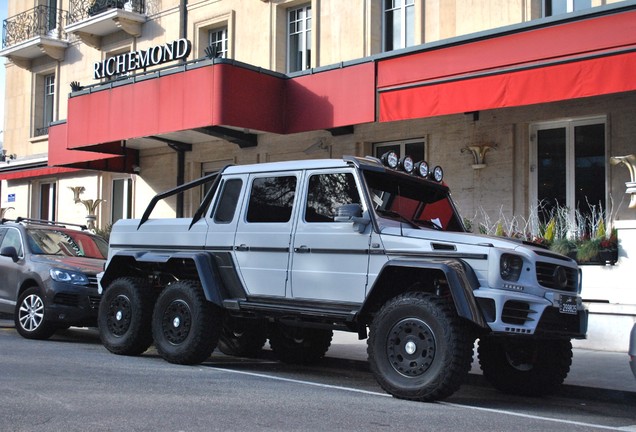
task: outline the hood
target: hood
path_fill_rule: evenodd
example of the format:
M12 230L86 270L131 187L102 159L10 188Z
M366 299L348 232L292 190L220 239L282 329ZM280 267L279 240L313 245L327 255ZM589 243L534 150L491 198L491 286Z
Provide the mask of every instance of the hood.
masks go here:
M100 272L103 271L105 260L100 259L77 257L73 257L53 255L33 255L31 259L34 262L46 264L50 265L51 267L55 267L67 270L73 270L80 271L88 275L95 275Z
M514 250L521 248L533 250L545 250L541 247L531 243L516 239L507 238L462 232L455 232L443 231L432 229L415 229L404 225L400 231L400 227L384 227L380 230L382 235L402 237L407 237L413 239L419 239L434 242L460 244L474 246L491 247Z

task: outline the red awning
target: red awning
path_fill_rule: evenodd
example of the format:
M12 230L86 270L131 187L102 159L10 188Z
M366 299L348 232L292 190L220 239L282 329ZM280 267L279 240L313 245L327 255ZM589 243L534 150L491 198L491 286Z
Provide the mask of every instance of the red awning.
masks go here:
M59 174L77 171L76 169L59 167L42 167L40 168L29 168L21 170L4 171L0 171L0 180L15 180L20 179L41 177L50 176L54 176Z
M475 111L552 102L636 90L636 80L633 76L636 69L636 53L630 53L520 71L466 79L437 84L426 85L389 91L380 93L380 121L384 122L461 113Z

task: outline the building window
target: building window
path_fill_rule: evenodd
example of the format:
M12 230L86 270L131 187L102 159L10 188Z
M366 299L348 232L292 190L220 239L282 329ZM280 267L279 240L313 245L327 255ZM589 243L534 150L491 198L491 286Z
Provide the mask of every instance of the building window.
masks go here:
M54 221L56 212L56 183L41 183L40 186L39 217L39 218L43 220Z
M593 118L533 125L531 131L532 162L531 166L533 199L541 222L548 222L557 209L568 209L571 217L588 218L592 213L606 210L606 118Z
M227 58L228 48L228 31L227 27L220 28L214 29L208 31L208 46L212 51L212 57L217 58Z
M592 7L591 0L544 0L544 15L545 17L563 14L582 10L587 9Z
M128 219L132 217L132 181L128 178L124 178L122 179L114 179L112 183L111 217L111 221L113 224L120 219Z
M55 74L50 74L46 75L36 75L36 84L39 96L36 96L35 105L35 109L36 115L34 120L35 124L34 136L40 136L48 134L49 125L54 119L55 91Z
M415 45L414 44L415 36L414 26L415 20L415 11L414 0L383 0L383 51L390 51Z
M57 26L57 0L47 0L47 30L49 31L54 30Z
M425 140L421 139L416 139L412 140L398 141L382 143L378 143L374 145L374 154L378 159L386 152L394 151L399 157L404 156L410 156L415 162L425 160Z
M311 68L311 5L306 5L301 7L288 10L288 59L287 72L295 72Z

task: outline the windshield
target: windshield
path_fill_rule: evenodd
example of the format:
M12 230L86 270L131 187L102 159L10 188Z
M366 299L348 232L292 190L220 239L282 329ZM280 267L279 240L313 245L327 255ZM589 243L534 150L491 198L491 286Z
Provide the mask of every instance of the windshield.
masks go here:
M450 231L465 232L464 227L448 192L447 188L413 177L388 172L362 171L369 190L373 208L379 217L402 221L414 226Z
M27 232L27 237L30 248L33 254L46 255L52 255L106 259L108 251L108 245L102 238L79 231L31 228Z

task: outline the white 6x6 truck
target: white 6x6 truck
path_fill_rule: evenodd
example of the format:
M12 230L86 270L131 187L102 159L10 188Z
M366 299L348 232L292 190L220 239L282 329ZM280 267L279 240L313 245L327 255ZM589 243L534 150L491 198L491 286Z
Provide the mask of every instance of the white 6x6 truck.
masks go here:
M108 261L101 279L102 296L98 321L102 342L113 354L138 355L154 344L160 356L171 363L196 364L205 361L216 347L228 355L256 356L268 338L273 353L284 362L307 363L321 359L329 348L334 330L356 332L361 339L367 338L369 365L380 386L395 397L423 401L439 400L453 394L464 381L471 366L474 342L479 338L479 360L485 377L498 389L516 394L537 395L554 391L568 374L572 356L571 338L585 338L588 315L580 300L581 276L575 261L533 244L467 233L446 186L441 183L442 168L429 169L425 161L415 164L408 158L399 159L392 153L379 158L346 157L339 160L315 160L233 166L154 197L140 220L119 220L112 229ZM206 184L210 186L193 218L151 219L150 214L158 201Z

